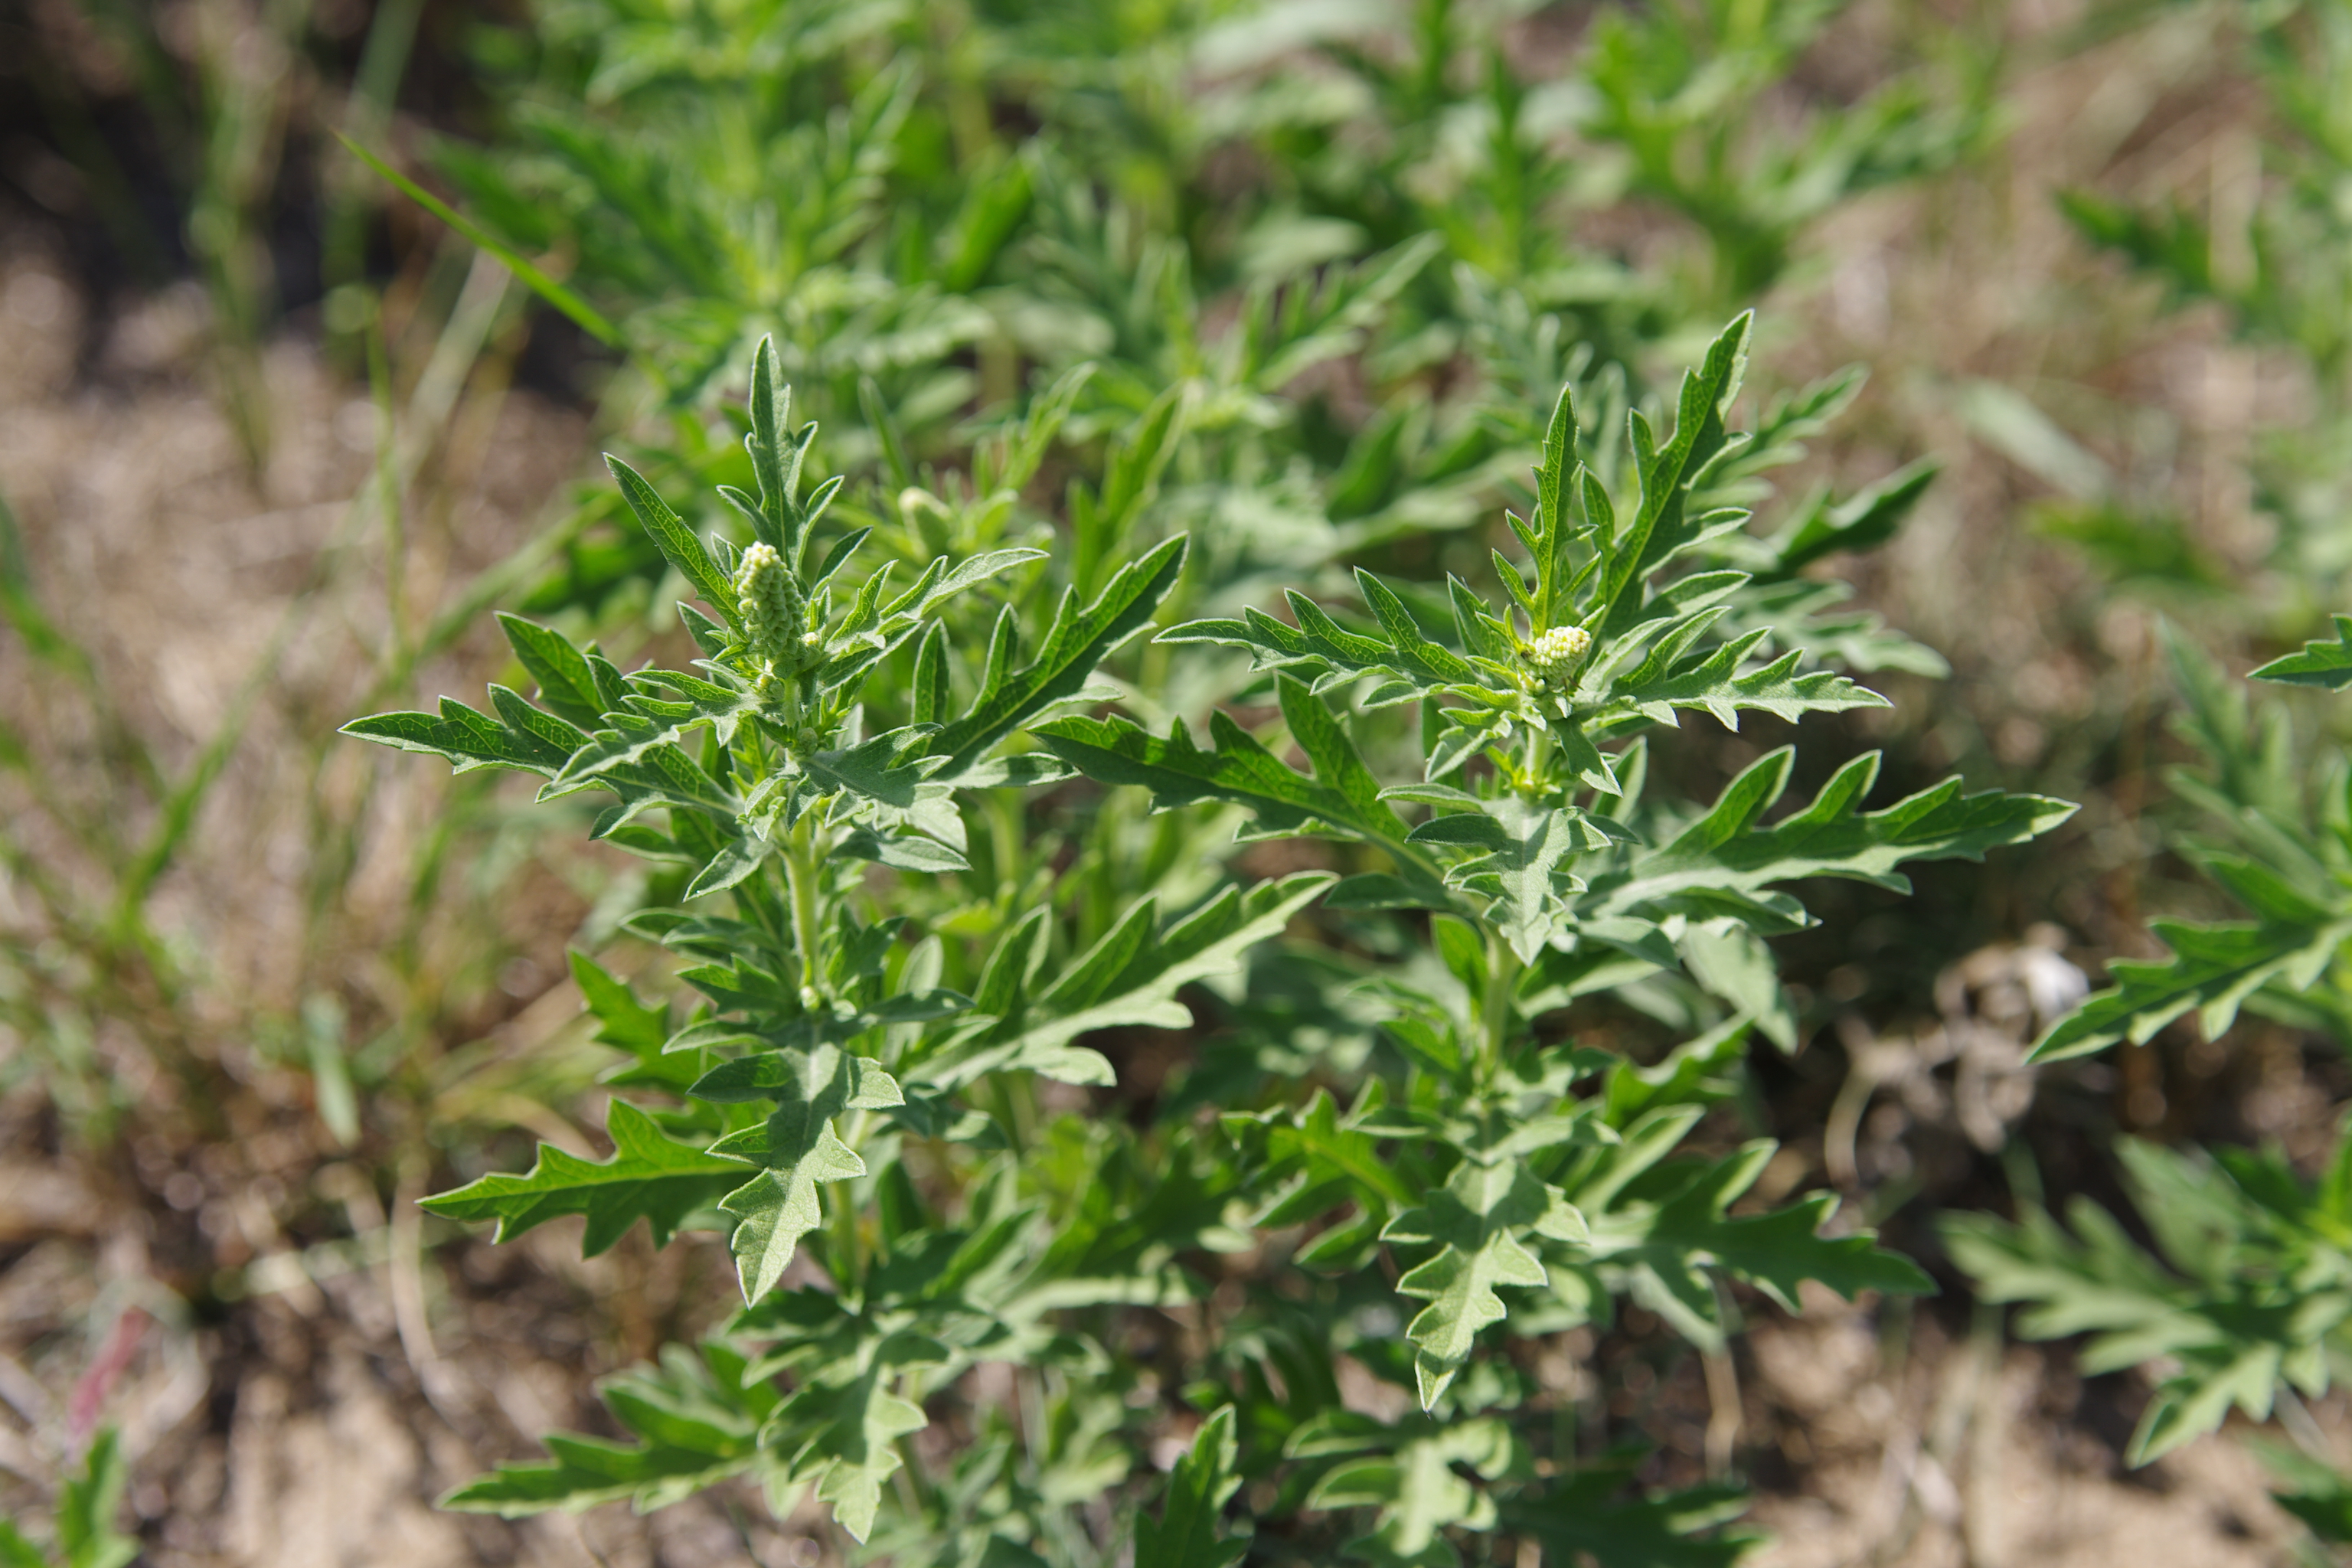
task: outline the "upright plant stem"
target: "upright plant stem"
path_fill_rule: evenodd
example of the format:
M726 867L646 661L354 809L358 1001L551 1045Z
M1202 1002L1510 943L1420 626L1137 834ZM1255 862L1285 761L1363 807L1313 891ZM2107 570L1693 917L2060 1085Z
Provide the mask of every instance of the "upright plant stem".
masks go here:
M1552 744L1552 734L1547 730L1531 730L1528 734L1526 754L1525 787L1528 793L1544 793L1543 780Z
M845 1295L853 1293L863 1294L862 1239L859 1233L860 1205L847 1195L847 1189L842 1189L826 1200L832 1211L831 1240L833 1256L830 1259L837 1289ZM870 1117L863 1110L851 1113L843 1123L844 1142L854 1151L862 1143Z
M1486 932L1487 983L1481 1011L1483 1056L1486 1076L1491 1078L1504 1061L1509 1040L1512 1014L1512 998L1522 966L1517 954L1498 932L1489 928Z
M1008 901L1020 884L1024 873L1022 802L1018 791L1001 789L992 791L985 796L996 881L993 896L1000 903Z
M824 874L821 859L815 849L815 813L805 813L790 831L785 856L786 877L790 889L795 943L802 958L801 983L805 997L817 992L820 918L817 879Z

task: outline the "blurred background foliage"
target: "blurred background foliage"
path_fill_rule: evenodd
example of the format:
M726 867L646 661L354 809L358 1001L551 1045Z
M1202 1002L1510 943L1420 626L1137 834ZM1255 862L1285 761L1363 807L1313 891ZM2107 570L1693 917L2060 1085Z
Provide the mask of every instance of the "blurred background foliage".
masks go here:
M2086 804L2033 856L1929 870L1906 903L1842 887L1807 895L1842 938L1787 944L1802 1055L1756 1063L1739 1102L1790 1145L1777 1190L1832 1184L1948 1285L1940 1303L1867 1320L1878 1346L1851 1375L1887 1407L1834 1452L1797 1385L1755 1351L1739 1452L1796 1562L1890 1561L1978 1532L2006 1363L1929 1220L2084 1194L2131 1219L2115 1136L2259 1145L2314 1175L2349 1084L2324 1021L2248 1017L2214 1043L2181 1025L2101 1062L2029 1069L2023 1049L2111 956L2149 954L2148 918L2226 910L2171 844L2174 689L2158 624L2236 670L2296 645L2347 605L2352 12L2334 0L1673 0L1649 5L1329 1L900 4L887 0L10 0L0 24L0 1502L62 1544L68 1500L111 1489L152 1562L304 1561L371 1532L383 1561L814 1561L740 1519L502 1525L429 1514L424 1499L584 1410L585 1382L708 1321L717 1266L626 1243L586 1265L551 1247L489 1250L419 1215L414 1198L542 1139L589 1152L598 1071L564 949L651 956L612 939L622 913L672 889L478 775L436 780L331 738L350 715L514 675L482 612L507 604L634 659L682 595L587 459L609 447L678 500L747 479L734 367L771 331L850 510L909 557L1007 542L1195 536L1180 608L1212 615L1364 564L1422 585L1476 568L1562 381L1591 408L1642 405L1736 309L1759 305L1758 406L1858 363L1872 373L1835 426L1805 433L1775 526L1853 525L1854 602L1794 578L1807 624L1897 700L1832 724L1886 751L1889 797L1951 772ZM1083 821L1050 804L992 834L1055 831L1004 898L1055 900L1074 943L1105 928L1142 868L1171 892L1208 886L1200 845L1115 797ZM1657 1363L1630 1426L1712 1454L1709 1376L1630 1316L1591 1355ZM2145 1386L2121 1372L2079 1384L2033 1361L2030 1420L2120 1464ZM1706 789L1775 742L1764 721L1678 759ZM1197 721L1219 693L1140 668L1129 696ZM1131 1077L1181 1095L1192 1045L1137 1041ZM363 1481L320 1469L306 1433L372 1453ZM2341 721L2296 695L2287 722L2307 739ZM1843 1535L1769 1500L1832 1500ZM2165 1515L2182 1562L2226 1550ZM1859 1473L1906 1453L1890 1504Z

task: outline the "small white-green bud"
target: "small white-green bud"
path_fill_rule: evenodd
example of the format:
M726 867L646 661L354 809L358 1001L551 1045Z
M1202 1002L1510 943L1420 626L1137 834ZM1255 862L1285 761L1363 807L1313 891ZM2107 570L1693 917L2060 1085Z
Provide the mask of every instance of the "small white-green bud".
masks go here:
M781 554L762 541L748 546L742 556L733 581L749 654L764 670L782 674L795 668L802 598Z
M1591 647L1591 637L1582 628L1572 625L1549 628L1523 648L1523 657L1532 673L1547 685L1564 687L1570 679L1575 663Z
M951 514L948 503L923 487L908 487L901 490L897 502L903 518L912 522L923 514L947 520Z

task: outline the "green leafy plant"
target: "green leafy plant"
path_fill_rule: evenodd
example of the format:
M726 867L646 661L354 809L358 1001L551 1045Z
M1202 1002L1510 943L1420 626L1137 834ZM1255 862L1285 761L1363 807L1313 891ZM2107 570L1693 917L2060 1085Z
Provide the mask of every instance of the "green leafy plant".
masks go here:
M114 1431L98 1432L82 1458L79 1473L66 1479L59 1491L54 1515L51 1548L44 1550L6 1520L0 1520L0 1568L127 1568L142 1552L139 1541L120 1531L117 1521L128 1477Z
M2147 1367L2156 1387L2128 1448L2133 1463L2153 1459L2220 1426L2234 1409L2259 1422L2283 1411L2299 1439L2314 1432L2298 1402L2333 1385L2352 1316L2352 1147L2340 1133L2323 1172L2308 1180L2277 1150L2174 1151L2132 1140L2119 1151L2134 1205L2156 1246L2152 1253L2094 1201L2077 1197L2064 1226L2030 1207L2014 1226L1987 1215L1948 1215L1943 1227L1954 1256L1990 1300L2027 1304L2016 1326L2032 1339L2089 1335L2081 1358L2087 1372ZM2160 960L2116 962L2113 984L2051 1029L2034 1049L2034 1060L2068 1060L2121 1043L2146 1044L2175 1020L2192 1016L2207 1039L2220 1039L2245 1009L2352 1043L2345 1002L2346 876L2352 868L2352 823L2344 816L2345 756L2332 752L2317 769L2298 754L2280 705L2256 707L2206 658L2176 638L2172 655L2187 704L2178 726L2205 763L2172 774L2173 791L2200 809L2209 835L2185 841L2181 851L2252 920L2151 922L2171 953ZM2339 691L2352 680L2352 618L2338 617L2337 635L2254 669L2254 679ZM2342 1539L2341 1479L2306 1458L2280 1463L2299 1489L2283 1500L2326 1539Z
M2271 1417L2278 1399L2326 1392L2345 1317L2352 1310L2343 1258L2348 1217L2343 1155L2315 1186L2276 1154L2226 1149L2202 1158L2134 1141L2121 1150L2137 1210L2156 1237L2158 1253L2153 1257L2097 1205L2082 1199L2068 1211L2073 1236L2045 1215L2031 1212L2015 1228L1982 1216L1950 1216L1945 1224L1955 1255L1992 1300L2032 1304L2018 1321L2021 1333L2039 1339L2090 1335L2081 1362L2086 1373L2114 1372L2155 1362L2166 1366L2128 1448L2133 1463L2147 1462L2218 1427L2235 1407L2258 1422Z
M1980 81L1938 93L1927 70L1895 77L1856 103L1817 109L1793 133L1772 121L1763 104L1844 7L1835 0L1798 0L1759 6L1698 1L1604 13L1586 68L1597 101L1580 133L1622 158L1626 193L1661 203L1706 236L1715 298L1732 301L1757 296L1783 272L1804 229L1843 200L1951 166L1988 140L1990 114Z
M1627 1294L1704 1351L1724 1346L1746 1289L1791 1310L1806 1279L1849 1295L1927 1289L1917 1268L1833 1222L1829 1194L1758 1207L1748 1196L1776 1145L1710 1129L1753 1028L1792 1049L1799 1029L1768 943L1811 921L1790 886L1838 876L1900 890L1906 862L1979 856L2047 830L2071 807L1947 784L1866 810L1875 759L1847 763L1802 805L1773 816L1793 767L1786 747L1748 766L1709 804L1648 789L1650 742L1685 713L1791 719L1884 702L1765 623L1797 564L1890 530L1901 503L1804 511L1769 541L1741 531L1757 475L1849 382L1774 405L1755 432L1732 428L1749 328L1742 317L1685 378L1667 425L1628 410L1621 434L1585 427L1563 394L1545 426L1530 504L1486 595L1456 577L1440 597L1360 573L1362 614L1293 592L1288 612L1183 621L1123 654L1178 599L1189 543L1100 537L1174 420L1148 409L1072 502L1075 552L1013 545L852 573L861 548L915 543L918 521L863 523L872 489L803 479L817 431L793 424L773 351L755 354L744 438L754 484L724 491L745 542L698 534L628 465L612 462L625 501L699 605L679 609L700 658L634 670L519 616L503 625L536 693L354 721L349 732L453 763L537 774L543 799L601 794L593 837L675 868L674 900L632 916L626 929L677 953L692 1005L648 1000L583 955L574 972L616 1063L604 1162L544 1147L528 1173L486 1174L426 1206L511 1235L576 1214L593 1254L644 1218L658 1245L687 1230L727 1234L743 1304L718 1333L603 1386L620 1439L570 1436L452 1494L450 1506L510 1514L623 1500L651 1509L721 1482L756 1483L780 1513L811 1490L846 1533L902 1562L1104 1562L1226 1565L1253 1549L1229 1516L1245 1479L1255 1525L1378 1563L1454 1561L1457 1544L1498 1534L1616 1564L1731 1562L1745 1548L1737 1489L1633 1487L1633 1458L1582 1458L1504 1342L1608 1324ZM1604 994L1639 995L1696 1033L1652 1068L1572 1041L1573 1009ZM1172 660L1225 669L1205 745L1177 718L1158 733L1100 709L1190 681ZM1253 879L1218 866L1234 826L1243 843L1316 837L1343 866ZM1153 1030L1192 1040L1190 1069L1140 1101L1121 1062ZM1189 1430L1206 1413L1156 1510L1133 1477L1142 1447ZM1387 1415L1341 1394L1339 1357L1404 1395ZM1305 768L1237 713L1274 712ZM1169 1321L1187 1325L1183 1348L1142 1349ZM982 1366L1010 1369L1011 1397L983 1393ZM1129 812L1140 784L1160 825Z
M1479 521L1530 458L1551 394L1572 377L1593 415L1616 397L1640 402L1661 363L1780 276L1807 227L1871 187L1935 172L1979 143L1983 118L1909 74L1859 107L1812 101L1793 134L1770 97L1841 8L1803 2L1605 15L1557 80L1528 81L1511 63L1516 8L1437 3L1404 17L1259 6L925 8L825 0L730 0L684 15L644 0L542 0L530 27L483 27L477 49L506 110L496 138L425 150L462 211L434 204L623 362L607 405L670 417L634 426L647 473L676 494L747 481L732 441L709 437L717 374L768 333L805 410L837 433L831 463L926 506L924 472L970 446L970 410L1012 415L1068 366L1093 364L1068 413L1084 437L1138 424L1152 409L1189 455L1164 480L1191 504L1197 593L1240 602L1282 586L1330 586L1335 561ZM605 494L522 609L539 616L583 606L604 625L667 564ZM1596 207L1677 211L1706 237L1711 262L1646 270L1578 236ZM1326 370L1339 361L1376 414L1336 406ZM1150 485L1129 494L1120 529L1152 529ZM1586 166L1617 172L1590 190L1570 178Z
M2194 10L2182 22L2211 28L2215 68L2251 86L2257 116L2231 147L2246 161L2215 175L2210 206L2070 191L2061 204L2079 232L2162 287L2164 309L2217 310L2233 339L2308 389L2310 417L2256 431L2244 460L2251 503L2273 524L2263 574L2253 578L2207 555L2205 542L2141 498L2100 492L2058 512L2053 531L2089 551L2112 580L2168 590L2207 619L2252 618L2273 636L2310 625L2340 587L2347 327L2340 204L2335 200L2352 152L2337 83L2352 38L2342 5L2285 3ZM2015 1327L2029 1339L2084 1338L2080 1364L2090 1373L2139 1368L2153 1388L2126 1456L2149 1462L2222 1426L2231 1415L2283 1424L2295 1446L2260 1445L2289 1489L2277 1500L2325 1542L2347 1541L2344 1474L2302 1403L2333 1386L2345 1348L2347 1154L2342 1128L2315 1171L2275 1149L2173 1149L2133 1139L2117 1150L2136 1226L2079 1195L2060 1219L2024 1201L2015 1224L1983 1215L1947 1215L1942 1226L1954 1257L1988 1300L2021 1305ZM2343 809L2345 755L2299 743L2284 701L2257 701L2181 634L2165 637L2181 707L2174 726L2196 761L2167 773L2172 796L2190 814L2174 848L2200 876L2205 917L2150 920L2162 956L2113 961L2107 986L2044 1034L2032 1059L2059 1063L2187 1029L2220 1043L2245 1014L2352 1046L2343 944L2352 933L2352 831ZM2330 634L2250 672L2263 683L2339 691L2352 676L2352 620L2336 615ZM2209 918L2217 902L2239 918Z
M1592 990L1661 973L1676 975L1793 1047L1795 1033L1763 940L1808 922L1780 883L1843 875L1900 889L1903 861L1979 854L2048 828L2069 808L2032 797L1960 795L1957 780L1871 814L1857 810L1875 771L1868 757L1843 767L1808 805L1764 826L1790 773L1787 751L1753 763L1703 812L1660 811L1643 801L1644 732L1694 710L1733 722L1749 710L1788 718L1881 700L1829 671L1799 674L1800 653L1757 658L1770 633L1717 631L1752 579L1739 571L1671 570L1746 514L1700 506L1710 475L1746 443L1726 428L1746 342L1743 319L1685 379L1670 434L1633 416L1634 487L1621 506L1577 454L1575 411L1563 395L1551 419L1531 518L1512 520L1528 562L1495 562L1507 597L1498 605L1452 582L1453 646L1435 640L1379 578L1359 574L1371 620L1352 629L1294 594L1295 626L1265 616L1181 625L1161 638L1240 643L1274 671L1285 726L1313 772L1302 774L1222 714L1205 749L1178 726L1164 740L1122 720L1059 719L1039 731L1055 753L1105 783L1144 784L1162 807L1214 798L1249 809L1248 837L1335 834L1373 850L1387 866L1340 880L1326 900L1338 909L1428 909L1447 984L1382 980L1390 1035L1412 1067L1403 1086L1336 1122L1320 1101L1297 1110L1304 1149L1281 1140L1276 1173L1304 1182L1274 1212L1295 1223L1347 1202L1357 1217L1314 1245L1318 1258L1363 1261L1377 1239L1422 1253L1397 1288L1425 1305L1408 1327L1421 1404L1430 1409L1467 1363L1477 1331L1507 1315L1496 1288L1545 1286L1589 1311L1625 1283L1702 1343L1723 1330L1709 1267L1790 1301L1800 1278L1853 1289L1922 1285L1912 1267L1853 1239L1815 1240L1826 1197L1772 1216L1724 1217L1771 1151L1759 1143L1721 1161L1659 1165L1697 1121L1692 1107L1648 1103L1611 1129L1604 1098L1567 1092L1610 1064L1541 1042L1533 1020ZM1381 789L1328 699L1352 691L1368 710L1419 702L1427 754L1421 779ZM1393 1138L1403 1185L1367 1178L1372 1141ZM1428 811L1409 827L1397 807Z
M354 721L351 732L455 763L539 773L549 799L595 789L612 796L595 837L688 869L687 898L727 894L732 917L651 910L634 929L696 960L680 973L709 998L678 1029L583 958L576 970L611 1042L632 1057L612 1083L683 1096L683 1107L649 1113L616 1099L607 1123L615 1156L593 1163L548 1149L524 1176L490 1175L427 1205L514 1234L563 1214L587 1216L586 1248L602 1251L642 1216L660 1241L696 1219L730 1231L755 1359L718 1342L607 1388L615 1413L645 1445L558 1440L555 1466L503 1472L457 1494L457 1505L508 1511L625 1496L652 1505L729 1474L755 1474L779 1500L812 1484L853 1535L871 1531L901 1435L926 1425L914 1396L980 1361L1060 1348L1039 1321L1058 1306L1175 1299L1165 1258L1184 1235L1105 1237L1103 1246L1044 1251L1040 1209L1023 1202L998 1122L953 1104L956 1090L995 1073L1104 1082L1109 1064L1069 1041L1091 1028L1168 1022L1173 991L1279 927L1320 885L1314 877L1224 895L1166 922L1147 896L1094 948L1045 974L1044 921L1008 922L967 994L941 984L947 955L939 936L909 945L901 918L861 919L863 864L927 874L968 870L966 834L950 792L1022 787L1064 775L1049 757L996 754L1006 738L1075 698L1109 651L1141 630L1181 567L1181 538L1122 565L1087 602L1066 590L1034 652L1024 658L1013 609L958 639L939 615L961 596L1043 559L1027 547L932 563L900 590L887 562L851 588L843 574L868 528L816 545L838 479L803 491L799 470L815 430L789 424L790 400L764 343L754 366L748 444L758 489L730 493L754 537L742 550L696 536L625 464L613 465L625 496L666 558L717 614L684 611L703 656L694 668L619 672L602 654L515 616L504 625L541 702L496 686L488 714L459 704ZM894 1152L906 1142L984 1153L996 1175L971 1173L972 1208L957 1225L931 1213ZM861 1205L837 1206L828 1231L821 1191L864 1177L885 1149L889 1220L869 1239ZM804 1250L835 1288L781 1285ZM805 1385L782 1400L764 1382L789 1367ZM887 1064L858 1049L890 1040Z
M2053 1028L2035 1047L2038 1060L2065 1059L2125 1041L2143 1045L2171 1021L2191 1012L2207 1037L2218 1038L2247 1005L2352 1041L2352 1021L2331 973L2352 921L2343 879L2352 861L2352 832L2330 800L2326 777L2344 765L2335 758L2318 781L2294 750L2285 712L2274 704L2257 710L2210 663L2175 638L2174 665L2189 704L2179 727L2208 762L2202 770L2176 770L2169 777L2175 794L2200 810L2207 834L2183 843L2188 859L2255 918L2224 924L2159 920L2150 928L2173 951L2166 960L2116 963L2114 985ZM2312 643L2252 672L2255 679L2337 689L2352 677L2351 619L2338 617L2336 639Z

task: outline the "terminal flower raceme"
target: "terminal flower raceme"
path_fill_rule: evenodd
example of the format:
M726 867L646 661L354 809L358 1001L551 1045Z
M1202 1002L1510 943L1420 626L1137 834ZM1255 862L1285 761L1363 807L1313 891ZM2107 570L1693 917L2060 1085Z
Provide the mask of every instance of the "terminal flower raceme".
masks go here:
M748 651L762 676L780 676L797 670L800 652L801 595L781 554L766 542L754 542L745 550L733 580Z

